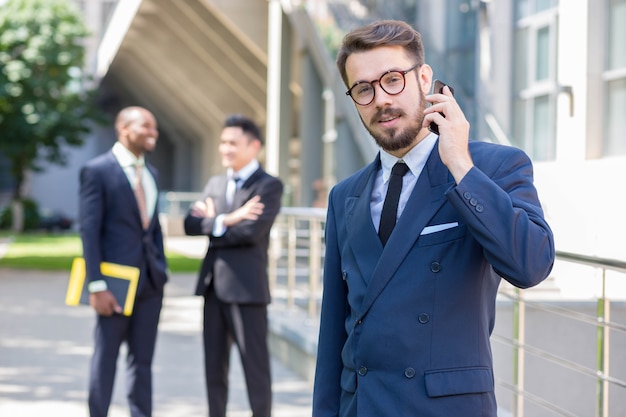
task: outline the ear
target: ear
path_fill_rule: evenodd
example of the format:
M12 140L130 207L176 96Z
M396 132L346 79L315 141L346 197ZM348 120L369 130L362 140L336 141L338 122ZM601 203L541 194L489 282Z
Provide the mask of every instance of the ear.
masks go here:
M256 153L260 152L262 145L261 141L256 139L251 139L250 142L250 146L252 146Z
M433 71L431 67L427 64L423 64L418 70L418 75L417 75L420 86L424 95L428 95L430 92L432 83Z

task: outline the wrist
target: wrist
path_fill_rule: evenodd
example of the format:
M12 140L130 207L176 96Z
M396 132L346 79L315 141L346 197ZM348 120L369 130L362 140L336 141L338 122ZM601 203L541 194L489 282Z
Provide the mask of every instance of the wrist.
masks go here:
M100 292L108 290L108 288L107 284L105 280L97 280L89 282L87 288L89 293L93 293Z

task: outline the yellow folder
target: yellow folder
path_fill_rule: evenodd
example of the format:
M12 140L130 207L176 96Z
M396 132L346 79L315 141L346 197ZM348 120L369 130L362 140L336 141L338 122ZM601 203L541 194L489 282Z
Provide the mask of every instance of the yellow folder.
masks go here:
M129 316L132 314L134 303L140 272L138 268L130 266L106 262L102 262L100 266L102 274L107 283L108 290L112 292L120 306L122 306L124 315ZM72 306L83 304L89 305L89 294L87 289L85 261L83 257L78 257L73 260L66 296L66 304Z

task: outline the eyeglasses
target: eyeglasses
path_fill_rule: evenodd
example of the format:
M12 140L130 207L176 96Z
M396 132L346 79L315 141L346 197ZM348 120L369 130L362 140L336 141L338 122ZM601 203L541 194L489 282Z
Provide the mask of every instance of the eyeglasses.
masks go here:
M401 93L405 87L405 75L420 66L417 64L406 71L399 71L393 70L385 72L378 80L373 80L369 82L358 82L349 89L345 94L350 96L356 104L363 106L369 105L375 99L375 92L374 83L378 82L382 90L389 95L396 95Z

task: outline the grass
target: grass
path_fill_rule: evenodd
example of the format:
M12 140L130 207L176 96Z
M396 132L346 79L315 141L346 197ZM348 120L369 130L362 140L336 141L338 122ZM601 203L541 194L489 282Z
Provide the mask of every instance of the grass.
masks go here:
M76 234L52 234L38 233L13 235L7 232L1 232L0 237L12 239L7 251L0 261L0 268L28 269L58 271L70 271L73 259L82 255L82 248L80 237ZM171 273L186 272L198 272L202 260L185 256L171 251L166 251L166 256Z

